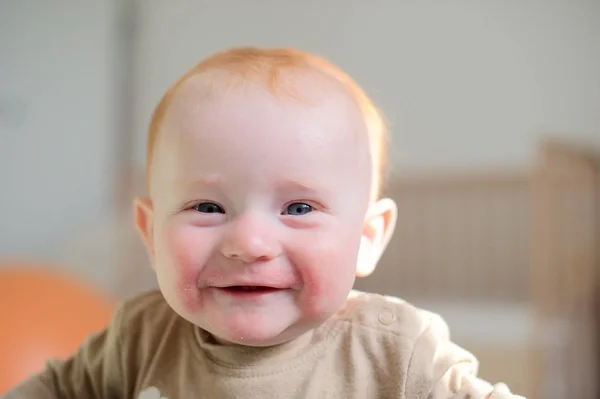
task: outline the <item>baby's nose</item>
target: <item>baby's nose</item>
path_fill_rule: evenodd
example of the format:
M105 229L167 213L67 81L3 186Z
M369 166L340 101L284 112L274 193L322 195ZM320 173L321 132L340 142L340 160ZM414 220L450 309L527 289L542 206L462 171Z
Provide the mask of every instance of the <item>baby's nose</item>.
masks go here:
M224 256L230 259L237 260L247 263L258 261L266 261L275 258L281 254L281 246L272 230L267 224L254 222L246 220L238 222L234 225L223 241L221 251Z

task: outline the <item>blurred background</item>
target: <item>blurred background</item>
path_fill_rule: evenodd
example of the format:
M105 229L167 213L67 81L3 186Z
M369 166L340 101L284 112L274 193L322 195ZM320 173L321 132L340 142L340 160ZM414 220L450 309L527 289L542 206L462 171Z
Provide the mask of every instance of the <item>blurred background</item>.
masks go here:
M383 110L391 128L391 172L386 190L400 205L399 229L375 275L357 282L357 288L399 296L440 313L450 324L453 339L480 357L482 377L508 383L516 392L532 398L597 398L597 276L599 257L598 151L600 144L600 1L410 1L397 0L213 1L106 0L97 2L0 0L0 269L37 266L73 275L116 301L155 286L144 250L132 227L131 199L144 191L145 143L151 112L168 86L181 74L210 53L238 45L289 46L323 55L349 73Z

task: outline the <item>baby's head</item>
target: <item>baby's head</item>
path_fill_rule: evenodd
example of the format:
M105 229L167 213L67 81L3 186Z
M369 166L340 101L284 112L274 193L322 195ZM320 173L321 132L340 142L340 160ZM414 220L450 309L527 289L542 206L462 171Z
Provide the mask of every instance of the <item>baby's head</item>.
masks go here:
M394 202L379 198L385 148L385 132L381 116L363 91L343 72L319 57L289 49L240 48L213 55L196 66L169 89L155 111L149 130L147 171L150 197L135 199L136 224L148 248L161 290L170 306L184 318L208 331L220 342L256 346L272 345L288 341L319 325L340 308L352 287L356 276L369 274L373 270L393 231L396 215Z

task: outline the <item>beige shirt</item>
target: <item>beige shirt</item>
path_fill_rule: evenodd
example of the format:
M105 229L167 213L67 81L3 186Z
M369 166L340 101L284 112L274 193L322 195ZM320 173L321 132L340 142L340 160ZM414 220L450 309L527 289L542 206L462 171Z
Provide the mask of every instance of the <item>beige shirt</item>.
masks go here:
M246 399L263 398L342 398L346 399L391 398L521 398L511 394L503 383L494 387L476 377L477 363L473 356L449 341L447 326L439 316L416 308L398 299L372 294L352 292L342 309L319 328L293 341L276 347L262 348L217 345L209 335L177 315L168 305L159 292L151 292L124 303L119 309L111 325L103 332L88 339L75 356L65 362L51 361L46 370L6 395L4 399L29 398L149 399L242 398Z

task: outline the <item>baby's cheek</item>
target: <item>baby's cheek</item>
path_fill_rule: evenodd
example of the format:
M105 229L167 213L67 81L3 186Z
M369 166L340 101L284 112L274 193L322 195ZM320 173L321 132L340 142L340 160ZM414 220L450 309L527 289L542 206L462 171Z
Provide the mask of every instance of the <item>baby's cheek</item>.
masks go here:
M197 238L192 229L179 227L180 228L173 228L166 234L167 248L167 252L170 258L168 264L172 269L174 289L180 301L185 307L186 311L193 312L197 310L199 302L199 298L198 291L196 287L197 277L202 267L201 256L197 253L201 247Z
M303 313L306 317L313 318L320 318L331 314L338 310L346 297L351 287L354 280L354 269L349 268L346 257L332 256L323 256L313 262L313 266L305 268L303 275L304 290L303 295Z

